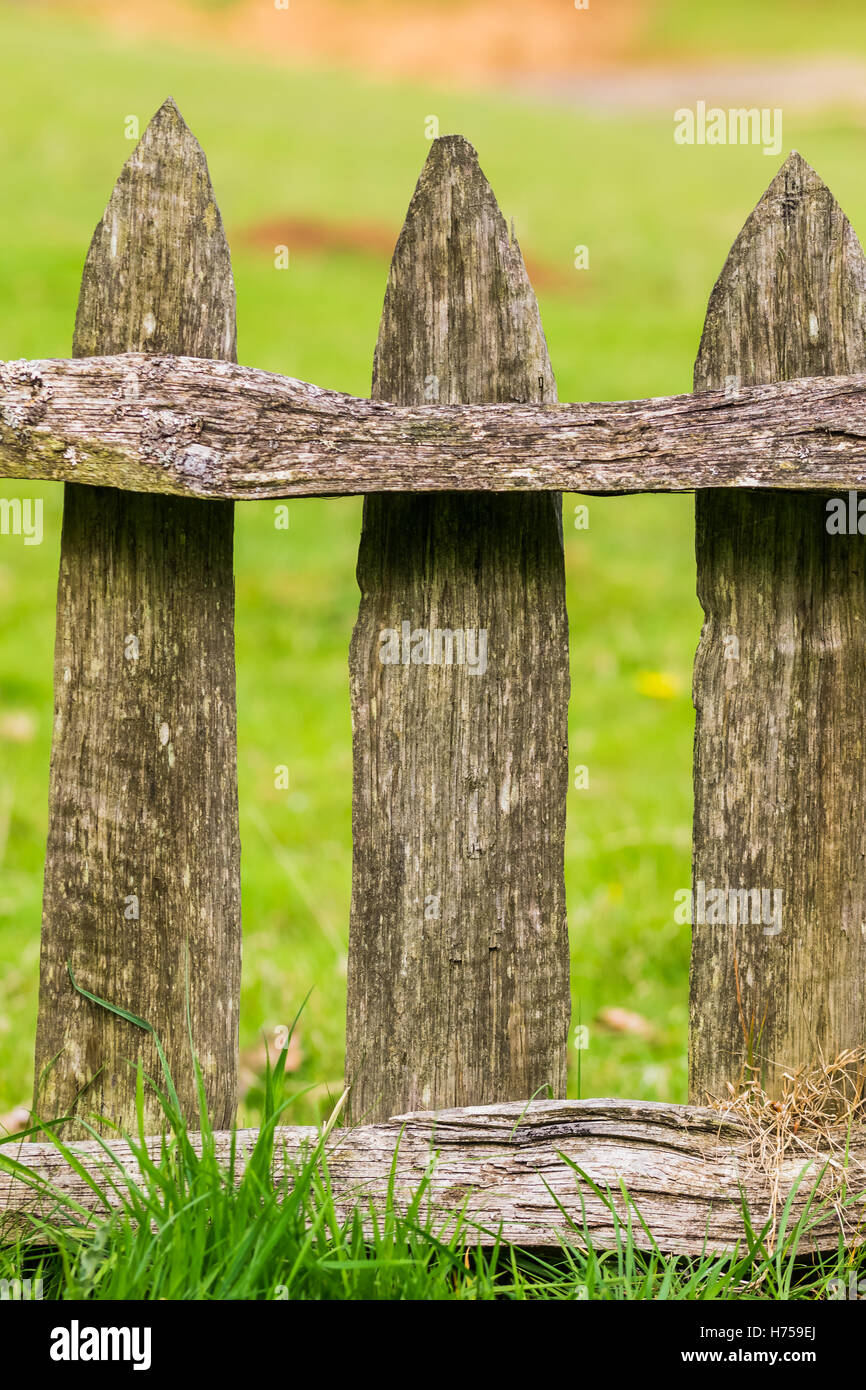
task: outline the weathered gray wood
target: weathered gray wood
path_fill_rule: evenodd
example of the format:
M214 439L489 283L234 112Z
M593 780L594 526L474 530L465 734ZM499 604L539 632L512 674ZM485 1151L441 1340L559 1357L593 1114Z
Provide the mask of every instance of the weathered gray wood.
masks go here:
M778 1215L799 1175L807 1170L793 1201L787 1229L794 1228L814 1191L816 1195L801 1248L835 1250L841 1233L849 1245L861 1236L862 1202L838 1213L828 1195L847 1178L849 1202L866 1186L866 1131L854 1129L847 1152L844 1128L830 1144L808 1133L793 1138L777 1169L753 1158L753 1136L742 1123L699 1108L620 1099L502 1104L396 1117L384 1123L331 1132L324 1148L334 1191L342 1208L371 1199L384 1205L396 1149L394 1203L403 1211L435 1159L428 1195L447 1231L449 1214L466 1208L465 1242L491 1243L501 1226L505 1240L528 1247L581 1242L585 1223L596 1249L616 1247L617 1235L612 1214L566 1160L578 1166L611 1199L622 1218L626 1217L621 1180L662 1251L688 1255L746 1247L741 1208L744 1198L759 1232L773 1210ZM22 1231L24 1214L61 1215L52 1199L1 1169L5 1154L91 1211L101 1210L93 1192L51 1145L29 1143L0 1149L0 1239ZM279 1128L273 1173L278 1182L303 1148L317 1142L314 1128ZM94 1143L74 1146L89 1170L99 1176L106 1161ZM136 1181L139 1167L126 1145L113 1139L108 1145ZM237 1131L237 1150L243 1164L255 1141L256 1131ZM217 1158L228 1165L231 1136L224 1132L216 1135ZM631 1220L637 1246L649 1245L632 1208ZM150 1143L151 1156L159 1156L159 1141Z
M235 499L398 491L498 491L571 490L592 493L693 490L707 488L866 489L866 376L791 381L741 390L739 396L720 391L643 401L571 404L425 405L401 406L355 398L249 368L187 359L125 355L80 361L0 362L0 476L112 485L134 491Z
M570 999L564 875L569 663L560 495L451 494L433 497L379 495L366 498L358 567L361 602L350 655L354 750L353 807L353 882L349 948L346 1064L355 1119L382 1119L396 1110L510 1100L545 1089L564 1096ZM507 228L472 147L459 136L435 141L418 183L392 261L375 359L373 397L419 406L431 396L442 401L555 401L555 386L536 303L516 241ZM462 631L475 646L476 665L440 662L383 664L382 633L391 629L410 658L404 632Z
M743 1067L754 1063L769 1093L778 1093L784 1071L866 1042L866 765L862 728L866 699L866 538L828 533L825 495L709 493L696 497L698 592L706 615L693 677L696 709L694 879L710 888L781 889L781 923L694 925L691 979L691 1096L698 1103L740 1079ZM734 374L745 384L866 370L866 262L856 237L829 191L806 163L793 153L745 225L711 296L695 374L695 389L717 389ZM739 643L739 659L731 658L731 636Z
M43 1118L91 1111L135 1128L135 1072L125 1059L141 1060L149 1074L162 1079L153 1042L143 1031L89 1002L73 989L66 966L69 960L79 984L153 1024L164 1046L184 1111L198 1117L187 1021L186 964L188 954L191 1028L214 1124L231 1125L235 1109L240 953L239 837L237 820L232 503L133 494L72 484L65 491L55 659L55 701L34 1106ZM233 358L235 350L235 301L229 254L203 153L170 100L158 111L122 172L90 246L81 286L74 345L76 355L147 350ZM159 1110L149 1096L145 1106L148 1128L158 1128ZM111 408L120 420L126 405L116 398Z

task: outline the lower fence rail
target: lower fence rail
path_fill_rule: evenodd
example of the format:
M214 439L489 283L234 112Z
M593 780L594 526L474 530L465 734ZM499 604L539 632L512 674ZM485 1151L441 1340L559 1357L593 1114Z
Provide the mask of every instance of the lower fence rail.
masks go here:
M278 1127L272 1176L277 1184L320 1142L340 1214L357 1205L384 1208L392 1181L394 1206L404 1212L423 1184L421 1214L434 1213L439 1235L459 1230L465 1244L491 1245L498 1240L529 1248L592 1244L596 1249L616 1248L629 1224L635 1247L685 1255L746 1250L745 1209L753 1231L764 1232L767 1246L786 1241L796 1229L800 1253L837 1249L841 1236L848 1246L861 1239L863 1192L866 1187L866 1128L792 1134L776 1146L746 1118L707 1108L641 1101L592 1099L503 1103L396 1116L384 1122L324 1132L314 1127ZM60 1220L57 1193L95 1215L105 1211L100 1196L52 1143L19 1142L0 1150L0 1237L23 1238L33 1218ZM115 1160L137 1181L139 1167L131 1147L121 1140L72 1144L76 1159L101 1189L101 1175L119 1176ZM237 1178L257 1140L257 1130L236 1131ZM216 1157L229 1168L232 1133L215 1134ZM159 1157L161 1138L147 1140L151 1157ZM201 1135L191 1135L193 1147L201 1151Z

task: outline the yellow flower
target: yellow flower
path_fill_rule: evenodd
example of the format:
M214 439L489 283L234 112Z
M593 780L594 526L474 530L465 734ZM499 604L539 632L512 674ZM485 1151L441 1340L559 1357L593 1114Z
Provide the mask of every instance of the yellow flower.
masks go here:
M638 673L636 684L640 694L656 699L672 699L679 693L680 683L677 677L668 672L642 671Z

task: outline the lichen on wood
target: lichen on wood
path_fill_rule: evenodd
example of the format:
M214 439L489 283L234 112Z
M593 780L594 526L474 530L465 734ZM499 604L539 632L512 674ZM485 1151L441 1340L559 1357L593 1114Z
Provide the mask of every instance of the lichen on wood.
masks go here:
M734 376L718 390L651 400L590 403L399 404L353 397L247 367L188 358L128 354L76 361L0 362L0 477L68 481L199 498L250 499L397 492L476 491L515 492L572 490L591 493L678 492L712 488L802 490L866 488L866 375L808 378L751 387Z

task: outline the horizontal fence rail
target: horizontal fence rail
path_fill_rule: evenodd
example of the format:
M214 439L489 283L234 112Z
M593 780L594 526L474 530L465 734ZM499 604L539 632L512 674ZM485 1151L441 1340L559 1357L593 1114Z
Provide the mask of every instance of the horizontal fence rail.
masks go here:
M414 1195L423 1187L422 1207L434 1213L448 1232L459 1218L464 1241L491 1246L500 1236L529 1248L580 1243L587 1234L596 1248L615 1248L630 1223L634 1245L686 1255L727 1251L743 1241L743 1206L746 1202L755 1229L791 1229L803 1218L802 1252L837 1249L840 1237L853 1241L863 1214L845 1196L842 1179L861 1187L866 1176L866 1131L820 1137L812 1148L806 1137L780 1157L762 1162L749 1123L708 1109L655 1102L601 1099L504 1103L396 1116L386 1122L333 1130L322 1146L339 1212L372 1202L381 1209L393 1187L394 1208L406 1212ZM107 1140L71 1145L82 1172L67 1165L54 1145L29 1143L10 1149L24 1170L14 1179L0 1170L0 1235L13 1236L33 1216L62 1220L46 1181L87 1212L104 1211L99 1194L86 1180L109 1172L118 1188L140 1180L138 1161L125 1141ZM277 1183L322 1136L314 1126L276 1129L274 1175ZM258 1136L256 1130L237 1130L238 1178ZM228 1166L233 1135L225 1131L214 1136L217 1161ZM148 1140L150 1159L159 1159L160 1139ZM196 1150L201 1151L201 1136L189 1136ZM624 1198L623 1186L639 1212Z
M239 500L395 491L571 491L591 493L679 492L710 488L853 489L866 485L866 375L810 378L637 401L568 404L404 405L359 398L228 362L128 353L114 356L0 363L0 477L107 485L132 491Z

